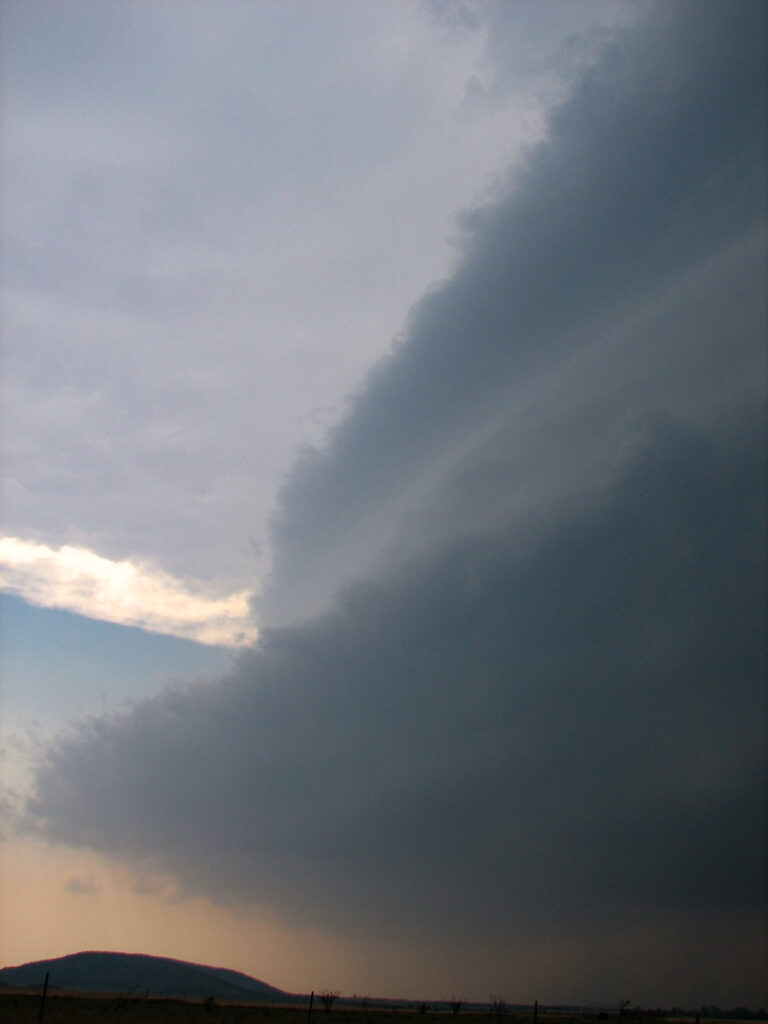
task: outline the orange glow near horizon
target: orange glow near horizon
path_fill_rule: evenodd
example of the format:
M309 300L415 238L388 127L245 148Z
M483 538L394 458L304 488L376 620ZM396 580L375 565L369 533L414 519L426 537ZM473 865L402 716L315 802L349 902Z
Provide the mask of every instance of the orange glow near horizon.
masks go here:
M213 903L201 897L179 897L168 884L144 885L130 869L112 865L94 853L52 847L29 840L9 840L0 845L2 892L0 899L0 964L7 966L57 957L84 950L104 950L164 956L243 971L279 988L297 991L339 983L340 967L348 962L345 951L329 937L311 929L288 929L255 908L238 910Z
M745 932L745 921L724 914L703 922L700 935L694 923L670 915L640 927L623 922L586 939L563 935L558 941L538 939L532 933L516 944L485 943L470 948L457 935L428 945L338 936L318 928L286 924L264 909L252 906L223 906L200 896L180 895L170 879L150 878L91 852L51 846L28 839L10 839L0 843L0 966L12 966L89 950L142 953L242 971L282 990L300 994L330 986L343 993L427 1001L444 1000L453 994L480 1002L496 992L512 1003L544 1002L557 990L556 1002L588 1005L591 999L617 1005L626 990L642 1005L645 971L664 965L665 991L659 991L657 1005L685 1005L694 990L704 1004L720 972L717 950L710 947L712 935L740 950L739 967L729 967L733 1006L741 1004L740 994L760 969L766 950L764 924L757 919ZM692 993L680 989L684 958L693 944L702 964L700 976L687 979ZM616 992L584 992L593 977L621 978ZM623 965L627 947L641 952L631 976Z

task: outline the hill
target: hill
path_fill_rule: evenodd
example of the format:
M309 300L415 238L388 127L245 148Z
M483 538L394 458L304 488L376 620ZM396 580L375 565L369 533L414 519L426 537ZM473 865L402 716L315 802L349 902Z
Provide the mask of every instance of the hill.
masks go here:
M152 995L197 998L213 997L217 999L241 1001L289 1001L292 997L278 989L240 972L190 963L168 958L136 954L91 951L0 969L0 984L18 987L42 986L46 973L50 973L49 985L54 988L72 991L109 993L148 993Z

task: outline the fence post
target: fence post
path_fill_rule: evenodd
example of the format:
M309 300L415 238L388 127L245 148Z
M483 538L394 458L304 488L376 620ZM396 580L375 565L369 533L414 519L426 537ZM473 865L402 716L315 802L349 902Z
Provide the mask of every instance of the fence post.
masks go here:
M46 972L43 990L41 1000L38 1017L38 1024L42 1024L41 1023L43 1016L44 1006L46 998L50 972Z

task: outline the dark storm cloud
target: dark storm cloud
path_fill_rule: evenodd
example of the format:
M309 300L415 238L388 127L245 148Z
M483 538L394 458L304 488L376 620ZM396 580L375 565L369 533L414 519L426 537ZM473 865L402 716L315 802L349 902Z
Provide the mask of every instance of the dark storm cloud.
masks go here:
M765 909L765 572L764 15L759 4L674 5L655 14L648 27L612 45L553 119L550 139L515 177L508 199L467 216L466 259L455 278L419 304L398 350L375 371L325 453L305 456L288 480L275 526L276 570L264 607L277 627L219 685L162 695L115 716L92 719L44 751L29 816L50 839L155 861L191 886L223 899L253 898L296 920L330 924L342 931L427 937L430 943L591 936L605 927L680 917L699 951L703 923L730 914L752 939ZM715 983L724 985L736 954L713 927L709 950ZM609 981L593 966L583 976L592 989ZM625 935L624 964L640 954ZM663 968L648 967L648 992Z
M754 484L765 452L760 445L714 447L662 425L603 507L579 519L533 555L521 557L502 529L452 543L395 581L351 589L336 610L309 626L274 632L218 689L162 696L115 720L96 720L47 755L35 806L60 838L122 853L161 854L191 882L225 895L240 891L315 919L414 927L420 918L494 931L523 926L533 912L557 925L604 903L615 909L749 903L760 890L762 837L762 616L764 492Z
M759 205L764 189L762 115L765 109L761 49L757 7L739 4L730 12L711 5L712 17L674 24L684 9L660 12L640 45L610 47L552 123L550 140L513 179L511 200L463 215L467 261L454 280L424 299L412 314L404 342L372 375L368 387L335 434L326 455L309 453L288 479L275 525L275 573L261 610L267 620L283 622L320 609L344 577L349 578L388 542L402 543L399 518L457 455L499 415L512 417L546 373L567 371L567 360L598 339L683 289L692 266L702 266L733 239L741 239L763 212ZM642 393L629 399L640 410L656 398L677 414L686 406L686 395L668 395L670 362L693 359L691 382L673 381L678 391L688 388L688 406L699 388L712 386L695 327L673 341L656 335L647 346L637 337L630 352L609 353L608 395L602 380L595 393L576 396L579 403L625 401L618 389L633 387L638 376ZM729 374L743 369L744 347L733 353L724 337L707 339L706 347ZM524 428L543 439L542 459L559 457L559 445L551 443L552 423Z

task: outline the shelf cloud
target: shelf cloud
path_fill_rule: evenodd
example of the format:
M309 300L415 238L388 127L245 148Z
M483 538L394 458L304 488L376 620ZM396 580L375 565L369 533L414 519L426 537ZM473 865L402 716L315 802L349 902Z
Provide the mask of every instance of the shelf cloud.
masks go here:
M524 950L554 948L564 939L590 956L559 968L559 991L582 997L632 978L638 1000L675 989L681 1001L711 989L754 1001L765 997L759 959L766 950L765 288L765 9L757 3L653 6L630 30L612 33L579 69L580 81L550 117L546 136L510 174L503 194L460 215L462 261L455 274L414 306L394 351L379 363L323 449L305 451L286 478L272 525L272 572L257 603L260 639L217 684L164 692L113 716L91 717L41 753L25 827L56 841L163 868L189 888L225 902L252 901L296 922L320 924L363 944L372 933L430 951L495 946L545 978Z

